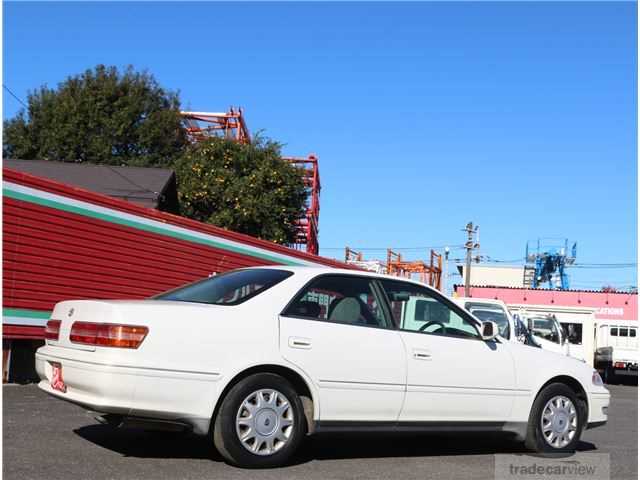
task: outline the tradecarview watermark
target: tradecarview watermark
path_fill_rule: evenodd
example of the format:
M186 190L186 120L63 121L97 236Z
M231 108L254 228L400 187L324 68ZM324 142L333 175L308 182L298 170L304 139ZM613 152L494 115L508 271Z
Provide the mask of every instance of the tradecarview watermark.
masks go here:
M596 453L580 453L568 456L559 456L549 457L529 455L495 455L495 480L512 480L519 479L536 480L552 480L581 479L590 480L610 480L610 454Z

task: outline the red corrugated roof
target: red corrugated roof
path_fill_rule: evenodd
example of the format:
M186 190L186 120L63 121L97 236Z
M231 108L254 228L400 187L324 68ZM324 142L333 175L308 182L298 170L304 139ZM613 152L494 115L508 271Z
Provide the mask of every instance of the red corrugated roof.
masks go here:
M223 228L189 219L184 217L143 207L129 202L117 199L81 188L26 173L3 167L3 178L7 180L53 193L70 197L98 205L149 218L201 232L215 235L252 246L269 250L282 254L332 267L358 270L358 268L338 261L296 250L268 241L247 235L231 231Z
M470 288L483 288L502 289L515 290L534 291L532 292L540 291L544 291L560 293L566 292L583 293L595 293L610 294L633 295L637 295L637 292L627 291L614 291L592 290L575 289L563 290L543 288L535 288L537 289L522 287L501 286L487 285L470 285ZM464 288L464 284L454 284L454 289L460 288Z

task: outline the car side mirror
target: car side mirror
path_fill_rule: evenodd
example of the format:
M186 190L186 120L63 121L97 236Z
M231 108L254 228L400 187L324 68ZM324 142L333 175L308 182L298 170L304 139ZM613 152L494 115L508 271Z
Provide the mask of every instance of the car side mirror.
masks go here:
M498 327L496 323L492 321L483 321L481 327L481 336L483 340L487 341L494 340L498 336L499 332Z

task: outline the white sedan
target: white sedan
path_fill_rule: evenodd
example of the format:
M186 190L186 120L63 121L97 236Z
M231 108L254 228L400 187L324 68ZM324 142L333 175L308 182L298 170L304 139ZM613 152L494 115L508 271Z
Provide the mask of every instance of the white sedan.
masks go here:
M35 353L41 390L101 414L103 420L118 426L130 424L161 428L188 428L197 434L208 435L226 460L240 466L272 466L286 463L306 435L324 431L509 431L537 452L573 451L584 429L606 423L610 395L596 371L575 359L502 339L494 322L481 322L431 287L405 279L352 270L294 267L264 267L236 270L197 282L144 301L67 301L57 304L46 328L46 344Z

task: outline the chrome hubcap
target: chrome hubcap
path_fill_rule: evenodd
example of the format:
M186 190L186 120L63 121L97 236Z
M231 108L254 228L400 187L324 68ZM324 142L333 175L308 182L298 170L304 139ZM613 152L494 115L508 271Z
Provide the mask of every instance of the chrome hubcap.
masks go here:
M577 411L571 400L564 396L555 396L547 402L542 412L541 425L543 435L546 442L551 446L555 448L564 448L571 442L576 434L578 426L578 420Z
M271 455L283 448L289 441L293 432L294 419L293 412L290 402L282 393L272 389L262 389L254 392L245 398L238 410L236 418L236 432L243 446L252 453L259 455Z

